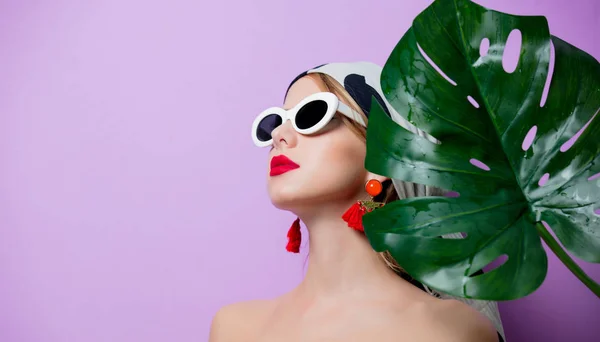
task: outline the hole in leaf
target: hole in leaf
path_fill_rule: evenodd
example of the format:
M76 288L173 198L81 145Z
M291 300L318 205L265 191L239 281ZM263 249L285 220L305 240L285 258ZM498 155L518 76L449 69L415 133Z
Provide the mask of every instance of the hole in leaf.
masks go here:
M592 181L597 179L600 178L600 173L598 173L588 178L588 181Z
M429 57L423 50L419 44L417 42L417 46L420 52L429 64L443 77L450 83L454 86L458 84L454 81L443 72Z
M594 212L596 215L600 215L600 208L596 209L595 208Z
M480 107L478 103L476 102L474 98L469 95L468 97L467 95L467 98L472 105L476 108L479 108Z
M508 73L512 73L516 70L519 60L521 49L522 38L521 31L517 29L513 29L510 33L507 39L503 54L502 61L503 69Z
M504 254L502 255L501 255L495 259L485 267L482 269L487 273L488 273L498 268L504 264L508 261L508 255Z
M537 126L533 126L528 132L524 140L523 139L522 147L523 151L526 151L530 148L537 133Z
M550 44L550 53L549 68L548 72L547 77L543 91L540 104L540 107L543 107L545 105L548 95L551 82L553 76L555 60L555 53L554 46L551 41Z
M475 277L485 274L483 273L488 273L498 268L504 264L508 261L508 257L506 254L502 254L495 259L491 262L482 268L478 269L474 269L470 270L470 274L467 276L471 277Z
M439 236L437 236L437 238L454 239L466 239L468 236L469 235L465 232L454 232L456 233L451 233Z
M549 179L550 175L549 173L545 173L540 179L538 182L539 187L540 186L544 186L547 182Z
M490 44L490 40L487 38L483 38L480 44L479 50L480 56L480 57L484 57L487 56L489 50Z
M572 137L560 147L560 152L565 152L569 150L575 143L581 135L589 125L594 119L600 110L600 108L599 108L590 120Z
M471 160L470 158L470 163L475 166L486 171L490 171L490 169L487 165L480 161L476 159L472 158Z
M451 198L456 198L460 197L460 193L459 193L455 191L450 191L446 193L445 196Z

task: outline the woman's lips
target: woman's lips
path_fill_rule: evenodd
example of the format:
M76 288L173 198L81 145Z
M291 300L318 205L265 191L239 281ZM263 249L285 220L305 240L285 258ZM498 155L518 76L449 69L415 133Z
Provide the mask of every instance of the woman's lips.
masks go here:
M301 167L300 166L285 156L283 155L279 155L272 158L270 166L270 176L276 176L298 168Z

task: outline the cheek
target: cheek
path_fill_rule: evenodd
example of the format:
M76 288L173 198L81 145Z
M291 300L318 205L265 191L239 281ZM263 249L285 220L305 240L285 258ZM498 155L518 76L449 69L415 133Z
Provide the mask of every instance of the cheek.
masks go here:
M362 183L365 172L364 168L365 148L363 144L349 143L348 139L331 139L325 148L313 149L315 152L310 159L310 170L307 169L306 176L311 178L315 184L323 188L323 190L334 193L345 192L352 192L356 191L357 184Z
M364 160L366 152L366 148L363 142L349 132L342 134L332 132L328 134L315 137L301 137L296 147L289 150L288 155L300 164L300 168L283 175L268 179L268 188L269 194L274 204L279 207L286 207L298 201L313 201L317 202L321 200L329 201L339 199L345 201L356 196L357 192L364 186L366 172L364 168Z

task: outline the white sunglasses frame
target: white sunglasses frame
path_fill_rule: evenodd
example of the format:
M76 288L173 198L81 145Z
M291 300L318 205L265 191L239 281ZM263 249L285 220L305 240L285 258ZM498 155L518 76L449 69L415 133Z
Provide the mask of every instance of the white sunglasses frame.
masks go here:
M281 126L288 120L290 120L295 130L299 133L304 135L308 135L316 133L328 124L337 112L338 112L366 127L366 124L360 114L353 110L339 99L336 95L330 92L319 92L306 97L291 109L287 110L280 107L270 107L259 114L255 119L252 125L252 138L255 145L259 147L265 147L269 146L273 143L273 139L262 141L258 139L256 132L261 121L267 116L273 114L279 115L282 119ZM321 100L327 103L327 111L321 120L313 126L307 129L300 129L296 124L294 119L299 110L306 104L316 100Z

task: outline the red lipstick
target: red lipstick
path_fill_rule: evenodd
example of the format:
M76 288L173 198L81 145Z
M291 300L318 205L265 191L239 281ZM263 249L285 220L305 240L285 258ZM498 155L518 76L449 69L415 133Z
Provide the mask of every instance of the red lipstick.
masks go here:
M298 168L301 167L300 166L285 156L283 155L279 155L272 158L270 166L271 167L270 172L270 176L276 176Z

